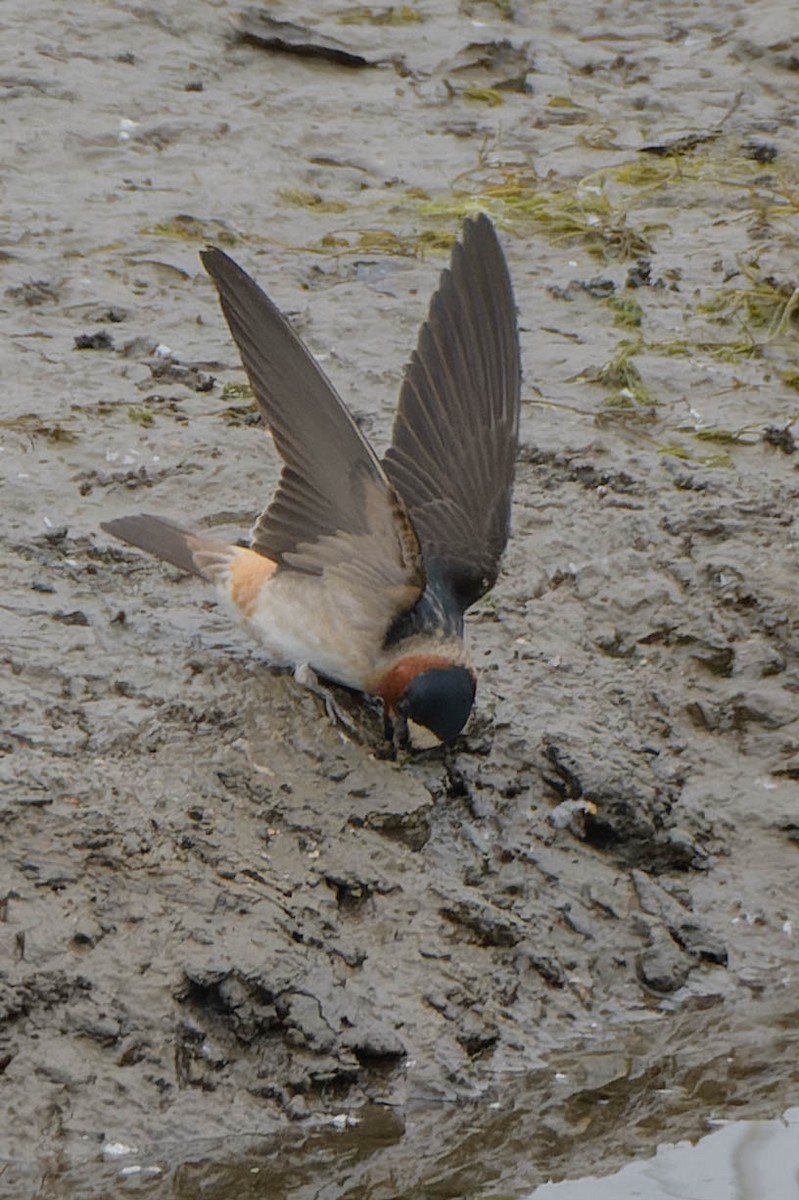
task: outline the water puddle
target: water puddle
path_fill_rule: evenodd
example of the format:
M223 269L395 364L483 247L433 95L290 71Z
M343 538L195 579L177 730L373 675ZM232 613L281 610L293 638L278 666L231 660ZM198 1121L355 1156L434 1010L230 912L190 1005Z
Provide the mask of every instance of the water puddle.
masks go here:
M785 995L732 1012L719 1005L694 1013L654 1015L636 1025L604 1030L594 1043L554 1056L541 1071L511 1080L471 1104L409 1102L402 1111L377 1103L353 1112L331 1113L324 1126L297 1123L271 1139L243 1134L240 1138L146 1147L107 1143L99 1161L35 1172L10 1163L0 1175L0 1196L89 1200L137 1193L158 1200L355 1200L590 1200L761 1200L799 1198L799 1016Z
M685 1143L659 1147L654 1158L630 1163L614 1174L605 1178L587 1177L579 1180L545 1184L530 1194L528 1200L684 1200L793 1200L799 1197L799 1107L786 1110L780 1120L731 1121L692 1145Z

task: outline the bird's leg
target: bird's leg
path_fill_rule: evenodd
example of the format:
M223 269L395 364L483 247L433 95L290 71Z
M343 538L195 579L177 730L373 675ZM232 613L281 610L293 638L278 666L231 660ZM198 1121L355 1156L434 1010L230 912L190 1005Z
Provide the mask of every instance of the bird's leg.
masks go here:
M394 717L391 727L391 731L389 735L396 750L408 748L409 740L407 718L397 712Z
M358 728L334 698L331 690L320 683L318 676L308 663L299 663L294 669L294 678L302 686L322 701L327 716L331 723L339 727L349 736L358 739Z

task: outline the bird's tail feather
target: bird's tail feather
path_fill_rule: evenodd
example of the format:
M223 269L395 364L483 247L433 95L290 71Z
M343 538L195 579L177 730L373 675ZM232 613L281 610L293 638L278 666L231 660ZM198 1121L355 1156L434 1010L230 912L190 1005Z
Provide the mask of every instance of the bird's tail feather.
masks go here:
M113 536L208 582L217 582L219 571L230 563L234 548L224 543L195 534L168 520L147 513L124 517L101 523L101 528Z

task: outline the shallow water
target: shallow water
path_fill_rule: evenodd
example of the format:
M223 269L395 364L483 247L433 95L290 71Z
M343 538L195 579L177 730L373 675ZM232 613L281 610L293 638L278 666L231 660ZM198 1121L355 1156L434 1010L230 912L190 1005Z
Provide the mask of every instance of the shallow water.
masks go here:
M719 1121L721 1128L694 1143L660 1146L654 1159L631 1163L610 1177L585 1179L543 1185L530 1194L529 1200L686 1200L761 1200L764 1196L774 1200L793 1200L799 1193L799 1108L787 1109L780 1119L753 1121Z
M313 1129L294 1125L270 1140L241 1132L223 1139L189 1139L179 1146L158 1138L146 1149L129 1141L106 1142L97 1162L37 1176L37 1197L101 1197L132 1186L164 1200L202 1195L213 1200L280 1198L386 1197L517 1198L647 1197L674 1196L690 1200L739 1200L760 1195L782 1200L795 1195L798 1109L790 1103L799 1093L799 1030L796 1010L771 1003L754 1006L745 1024L712 1011L685 1014L676 1025L657 1018L636 1027L606 1032L588 1044L556 1056L532 1077L506 1079L491 1095L470 1104L425 1104L413 1097L401 1110L382 1104L332 1115ZM19 1163L8 1167L3 1179L9 1196L22 1194L31 1174Z

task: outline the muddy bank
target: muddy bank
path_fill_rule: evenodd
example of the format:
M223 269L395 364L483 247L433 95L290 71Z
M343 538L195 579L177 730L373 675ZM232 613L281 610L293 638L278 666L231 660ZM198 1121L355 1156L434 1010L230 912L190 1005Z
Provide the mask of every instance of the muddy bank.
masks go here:
M3 593L2 876L0 880L1 1154L17 1181L102 1159L103 1145L134 1145L172 1167L206 1139L264 1136L302 1120L384 1104L396 1135L430 1105L501 1101L511 1080L548 1079L560 1055L632 1050L643 1020L656 1020L665 1058L685 1012L710 1008L709 1027L767 1009L788 1018L797 962L797 714L795 370L796 115L787 95L795 57L782 4L751 17L747 8L638 5L633 25L625 5L538 7L536 18L487 6L386 26L361 9L355 26L314 5L314 29L391 63L360 69L268 51L230 37L227 5L208 2L158 12L135 5L4 6L3 116L15 153L3 183ZM377 754L377 723L356 704L352 738L329 725L316 700L260 660L199 585L106 541L99 520L144 509L240 537L278 477L197 252L206 239L229 246L294 320L379 447L386 444L402 365L464 211L486 207L502 229L518 297L527 383L512 540L499 586L470 619L480 699L466 736L448 754L389 762ZM577 1155L570 1142L551 1171L570 1171Z

